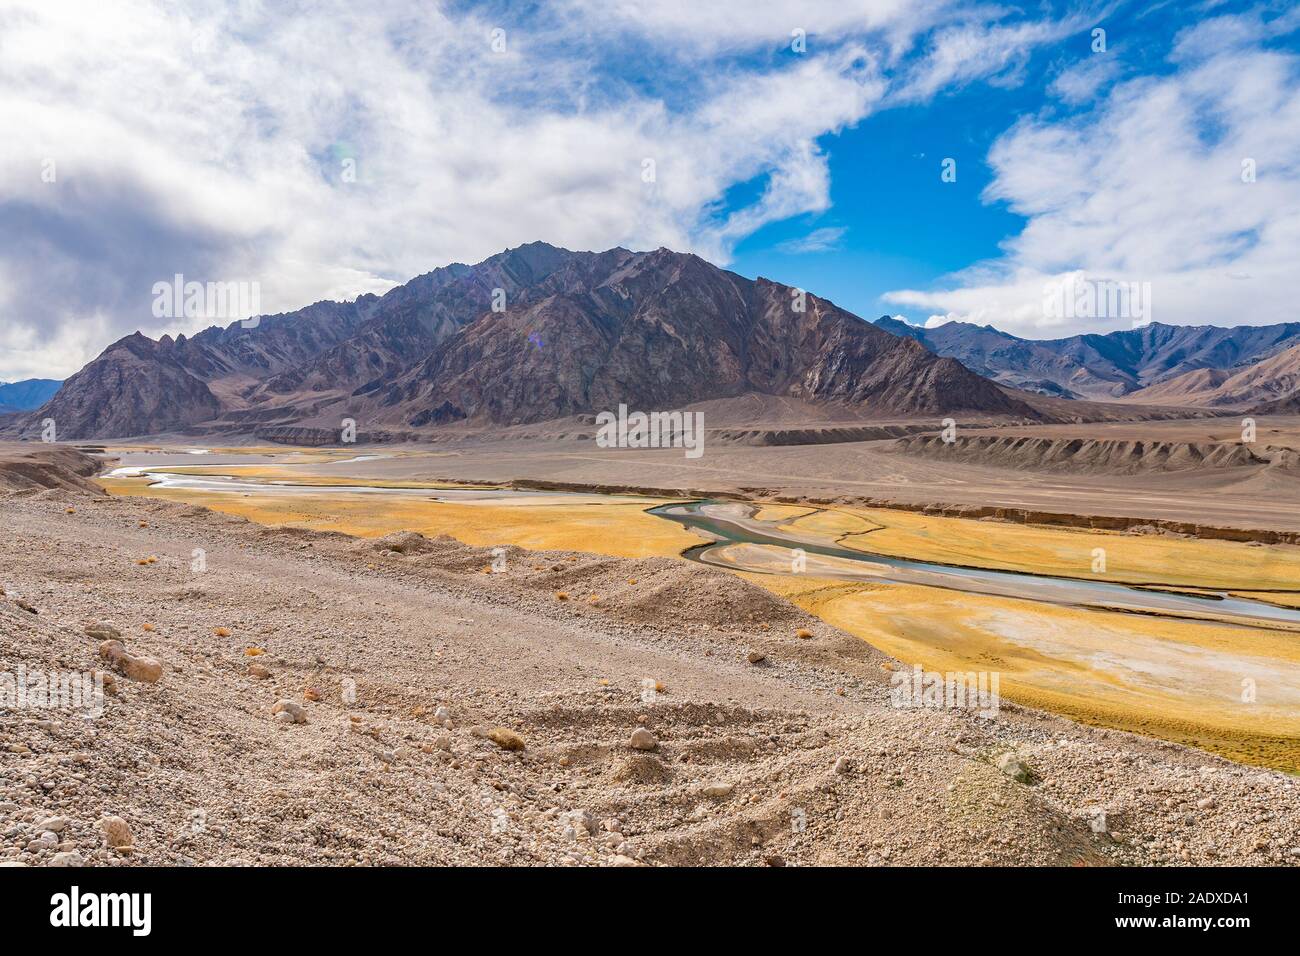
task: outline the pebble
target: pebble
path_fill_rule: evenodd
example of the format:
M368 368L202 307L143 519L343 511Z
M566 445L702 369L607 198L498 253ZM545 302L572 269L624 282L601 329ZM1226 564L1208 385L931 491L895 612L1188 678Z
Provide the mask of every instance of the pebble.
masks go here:
M750 649L747 655L747 659L750 664L757 664L765 660L767 655L763 652L755 649Z
M98 826L103 833L107 844L111 848L118 849L133 846L133 835L127 822L119 816L107 816L98 821Z
M133 655L127 652L121 641L116 639L102 641L99 651L101 658L107 660L123 674L133 680L152 683L157 681L161 678L163 670L161 663L155 659L150 657Z
M1001 755L996 762L997 768L1008 777L1021 783L1028 783L1031 779L1032 774L1028 766L1013 753L1008 752Z
M84 858L76 851L67 851L57 853L52 857L48 865L52 867L80 867L85 865Z
M633 732L630 739L629 744L633 749L644 751L651 751L658 748L659 742L655 735L647 729L643 727L638 727Z
M596 818L588 811L584 809L573 809L561 815L560 820L562 826L571 828L577 833L588 835L595 834L598 825Z
M307 719L306 711L301 704L289 699L280 699L271 709L272 715L285 722L300 723L305 723ZM279 716L286 713L287 717Z

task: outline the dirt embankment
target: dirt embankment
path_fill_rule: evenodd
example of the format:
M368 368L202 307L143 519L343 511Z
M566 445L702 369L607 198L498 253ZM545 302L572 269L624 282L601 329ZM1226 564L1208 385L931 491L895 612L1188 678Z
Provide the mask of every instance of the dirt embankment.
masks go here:
M1079 474L1111 474L1132 475L1208 469L1222 469L1271 464L1274 458L1268 451L1237 443L1183 442L1019 436L959 436L949 443L935 434L898 439L884 448L898 453L950 460L962 463L1025 470Z
M52 444L0 443L0 491L37 491L45 489L61 488L91 494L99 494L103 491L90 480L102 467L103 461L74 447Z
M706 442L714 444L756 446L813 445L873 441L900 437L935 430L933 421L915 425L840 425L809 427L745 427L710 430L706 432Z

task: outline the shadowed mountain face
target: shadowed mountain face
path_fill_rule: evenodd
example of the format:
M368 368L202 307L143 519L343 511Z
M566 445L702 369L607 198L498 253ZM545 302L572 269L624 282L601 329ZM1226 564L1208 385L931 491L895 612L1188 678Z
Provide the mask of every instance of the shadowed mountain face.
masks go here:
M191 374L175 356L172 342L157 342L137 333L115 343L67 381L56 396L27 420L24 437L40 435L42 420L53 419L58 439L123 437L178 428L214 417L222 407L205 383Z
M12 383L0 383L0 410L15 411L36 409L49 400L58 390L62 384L62 381L42 379L31 379Z
M924 330L885 316L875 324L891 332L915 338L936 354L955 358L969 368L1006 385L1067 398L1113 399L1180 404L1158 394L1133 394L1146 387L1201 369L1235 370L1260 361L1300 343L1300 323L1227 328L1175 326L1153 323L1136 329L1051 340L1025 340L986 326L955 322Z
M809 295L798 312L792 289L762 279L752 281L713 266L698 257L662 250L637 255L620 250L577 282L545 282L516 308L483 317L443 342L425 360L374 392L378 417L415 426L465 418L510 424L543 421L627 404L638 409L667 409L703 400L757 393L853 406L868 412L904 415L968 411L1034 417L1031 411L953 361L937 359L916 343L886 334L826 301Z
M537 242L498 254L474 266L454 264L418 277L382 296L366 295L351 303L321 302L302 310L156 342L137 334L117 342L68 381L47 405L18 422L20 434L35 435L43 418L55 418L61 438L121 438L203 426L203 431L355 418L361 428L422 429L464 420L487 424L533 423L627 405L644 410L667 410L699 401L756 393L848 408L861 415L901 417L960 413L1037 419L1036 411L952 359L937 357L916 341L890 334L823 300L762 279L749 280L697 258L669 251L578 253Z

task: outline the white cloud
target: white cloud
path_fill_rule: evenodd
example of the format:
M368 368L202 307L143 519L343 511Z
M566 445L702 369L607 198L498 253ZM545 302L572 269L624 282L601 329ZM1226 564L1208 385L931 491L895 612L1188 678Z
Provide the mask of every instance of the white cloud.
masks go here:
M838 248L843 237L848 231L847 227L821 227L804 236L778 243L777 248L783 252L795 254L814 253L828 251Z
M575 248L671 246L726 261L734 242L772 220L827 209L830 173L816 138L864 118L883 93L883 81L865 48L841 42L784 63L714 69L689 105L672 108L647 95L586 97L581 31L508 23L505 52L494 52L489 41L495 22L418 5L322 3L310 18L270 3L180 4L127 0L109 7L93 0L17 0L0 13L0 126L16 133L0 156L0 229L23 240L0 253L8 301L0 339L0 375L71 373L121 333L191 331L207 322L156 320L150 314L152 284L179 272L196 281L258 281L265 312L382 289L448 261L475 261L511 245L542 239ZM718 203L732 185L762 177L767 186L754 204L719 215ZM688 7L656 6L666 41ZM699 32L721 31L724 22L692 5ZM874 5L875 23L892 22L905 3ZM833 28L849 22L834 3L821 8ZM786 20L786 13L769 9L763 30ZM638 5L612 11L633 26ZM54 161L55 182L41 181L45 160ZM654 160L654 182L643 181L644 160ZM355 182L345 182L343 161L355 162Z
M375 4L320 0L306 16L294 5L238 0L7 0L0 13L0 230L8 239L0 251L0 377L72 373L121 334L192 331L208 322L153 318L151 286L181 272L188 281L258 281L267 313L379 290L450 261L472 261L537 238L579 249L670 246L726 263L736 242L769 222L830 208L830 170L818 138L859 122L881 104L905 53L938 24L945 31L919 81L928 90L1006 69L999 56L983 55L979 68L965 68L947 55L960 30L1004 19L1004 11L941 0L774 0L744 9L689 0L570 0L557 7L444 6L398 0ZM1025 45L1056 34L1029 26L996 28L991 38ZM757 199L738 208L725 200L746 183L758 183ZM807 53L789 52L790 31L807 30ZM495 52L489 40L495 27L505 30L505 50ZM651 57L645 78L626 66ZM46 159L54 162L55 182L42 181ZM643 181L646 158L654 161L654 182ZM355 163L355 182L343 177L347 160Z
M895 50L907 47L916 34L954 15L952 0L750 0L740 12L734 5L685 0L565 0L560 5L574 11L573 15L598 30L622 30L670 44L682 52L747 50L758 47L773 49L790 46L794 29L804 31L809 53L816 53L820 44L836 46L845 34L871 32L883 34Z
M1005 256L954 275L942 290L895 290L887 298L946 317L991 324L1029 337L1128 327L1123 318L1072 319L1044 314L1044 286L1075 274L1090 279L1151 283L1151 319L1177 324L1263 324L1295 320L1295 253L1300 241L1300 57L1230 42L1218 47L1186 44L1179 45L1179 70L1164 77L1126 80L1089 112L1056 122L1050 113L1020 122L996 143L989 157L996 176L985 195L1029 219L1021 233L1004 243ZM1258 181L1242 182L1243 162L1254 162Z
M964 22L934 32L922 57L909 67L905 78L891 94L891 100L902 103L927 100L944 88L963 86L980 79L1011 86L1018 83L1021 71L1035 48L1046 43L1053 43L1078 32L1092 21L1079 13L1056 20L1038 20L1007 23Z
M1049 88L1050 92L1069 105L1078 105L1093 99L1119 76L1123 66L1116 49L1112 48L1105 52L1093 53L1079 59L1061 71L1054 79Z

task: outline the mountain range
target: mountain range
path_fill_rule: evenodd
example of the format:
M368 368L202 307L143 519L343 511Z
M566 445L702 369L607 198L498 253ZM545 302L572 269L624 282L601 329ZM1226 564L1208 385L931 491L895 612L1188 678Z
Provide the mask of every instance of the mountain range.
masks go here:
M1246 406L1280 397L1297 387L1294 373L1300 372L1300 323L1233 327L1168 325L1153 322L1136 329L1047 340L1027 340L990 327L954 321L926 329L886 315L874 323L894 334L913 338L938 355L955 358L970 369L1004 385L1063 398L1173 405ZM1276 358L1275 363L1246 376L1250 366ZM1230 377L1246 375L1224 388Z
M61 381L45 379L30 379L12 383L0 382L0 414L9 414L38 408L50 399L58 390L62 383Z
M1040 414L1020 397L908 337L895 336L815 296L762 278L752 280L671 250L574 252L537 241L493 256L476 265L452 264L418 277L380 296L364 295L352 302L319 302L304 309L157 341L136 333L116 342L74 376L38 411L8 428L28 437L38 432L40 419L55 418L61 438L77 439L139 436L182 430L205 432L314 427L336 431L347 417L366 430L405 432L463 422L482 425L530 424L617 408L667 410L702 401L759 394L850 408L868 418L963 414L1036 421Z
M0 433L34 438L47 417L67 439L107 439L181 432L196 434L244 433L325 439L350 418L370 437L418 434L451 426L515 426L588 416L623 405L649 411L744 397L786 401L860 419L909 419L955 415L1008 422L1114 417L1106 408L1141 405L1154 415L1254 409L1286 413L1300 396L1300 323L1226 328L1150 324L1131 330L1047 340L1025 340L994 328L957 322L926 329L886 316L870 324L827 300L760 277L753 280L671 250L576 252L535 241L470 265L455 263L417 277L381 295L366 294L350 302L322 301L298 310L156 340L137 332L114 343L66 382L20 383L27 410L37 395L48 399L32 413L6 416Z

